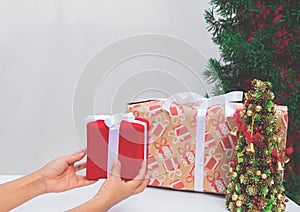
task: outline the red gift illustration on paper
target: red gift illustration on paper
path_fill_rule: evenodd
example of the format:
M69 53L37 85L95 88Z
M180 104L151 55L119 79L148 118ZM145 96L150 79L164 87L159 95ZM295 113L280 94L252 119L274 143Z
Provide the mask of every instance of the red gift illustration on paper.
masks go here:
M183 112L182 114L182 108L177 104L172 104L169 109L169 115L171 118L172 123L174 124L178 124L182 123L185 119L185 116Z
M228 125L228 124L225 119L224 114L219 114L217 118L218 119L213 119L211 120L212 126L213 130L214 128L214 133L220 138L221 138L225 135L229 134L230 130L229 126Z
M212 113L212 115L219 113L221 111L222 111L223 108L221 106L217 105L211 105L208 109L208 113L210 117Z
M210 184L212 191L220 193L224 191L225 191L226 187L224 180L222 179L220 173L217 171L215 171L213 175L214 176L207 176L207 179Z
M228 134L228 136L223 137L221 140L221 144L222 148L226 153L227 158L232 158L232 157L234 153L234 148L236 144L237 140L237 138L236 137L231 135L232 134Z
M151 154L149 154L148 157L148 170L151 171L155 169L159 168L159 166L158 162L155 157Z
M137 104L142 106L139 108L138 109L144 114L143 117L145 118L149 118L153 115L156 115L163 112L163 111L162 107L159 101L147 100L142 103ZM132 106L131 104L130 107Z
M208 154L205 155L205 167L211 170L215 170L219 164L220 160L223 158L223 154L221 153L215 153L215 149L211 149L208 153Z
M190 183L194 181L194 172L195 166L193 165L189 172L189 173L186 178L186 182Z
M186 166L190 164L195 162L195 154L194 150L191 150L191 146L190 143L186 143L184 147L180 147L178 148L178 152L184 160L183 159L183 164Z
M173 180L177 178L181 178L182 174L182 171L178 168L177 168L173 170L168 172L168 178L171 180Z
M216 143L210 132L206 132L205 135L205 148L210 148L216 145Z
M161 140L159 141L154 142L154 145L157 150L158 154L160 154L162 156L162 160L163 159L171 157L173 152L171 146L167 143L167 139L163 137L163 138L159 139Z
M168 159L163 162L163 166L164 166L166 172L170 172L176 169L180 168L180 166L178 158L175 155L175 157Z
M180 125L174 128L174 129L169 131L168 134L169 136L173 138L172 141L175 144L179 142L180 141L182 142L187 140L191 138L190 132L188 130L184 125Z
M189 127L196 127L197 123L197 113L195 113L192 118L192 120L191 120L189 125L191 126Z
M184 189L185 187L184 183L183 182L179 180L175 180L175 181L171 183L171 187L175 189Z
M160 137L162 137L162 136L166 130L169 123L169 121L168 120L163 118L163 116L157 116L154 123L152 125L151 132L150 130L151 135L151 139L154 139L154 140ZM150 143L154 141L152 140L151 141Z
M161 106L162 105L157 104L155 105L150 105L149 107L149 111L151 114L152 115L156 115L162 112L163 112L163 110Z
M149 181L148 185L157 186L161 186L166 179L166 176L163 174L160 175L158 171L154 171L150 177L150 181Z

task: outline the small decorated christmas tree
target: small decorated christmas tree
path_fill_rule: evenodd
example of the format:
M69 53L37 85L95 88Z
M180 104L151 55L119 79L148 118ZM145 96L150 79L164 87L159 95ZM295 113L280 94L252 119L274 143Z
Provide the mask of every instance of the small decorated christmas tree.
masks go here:
M237 160L235 166L228 171L232 172L231 180L227 187L226 205L231 211L244 212L253 211L251 212L260 211L269 212L274 211L279 212L285 210L285 190L283 184L283 176L284 164L287 160L281 138L278 134L279 130L276 123L277 117L275 114L275 105L273 102L274 96L271 83L258 80L253 80L251 89L245 95L244 106L243 111L238 112L235 117L238 124L237 131L238 141L236 147L236 154Z

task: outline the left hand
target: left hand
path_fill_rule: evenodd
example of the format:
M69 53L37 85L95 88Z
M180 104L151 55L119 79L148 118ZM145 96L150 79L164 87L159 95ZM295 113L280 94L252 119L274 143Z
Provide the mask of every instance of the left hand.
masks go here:
M95 180L87 180L84 176L75 174L76 172L81 170L85 168L87 164L83 163L76 165L73 163L80 161L85 155L85 151L81 150L70 155L61 157L54 160L49 163L41 169L36 172L41 175L45 186L45 193L52 192L61 192L69 190L75 188L85 186L92 184L96 182Z

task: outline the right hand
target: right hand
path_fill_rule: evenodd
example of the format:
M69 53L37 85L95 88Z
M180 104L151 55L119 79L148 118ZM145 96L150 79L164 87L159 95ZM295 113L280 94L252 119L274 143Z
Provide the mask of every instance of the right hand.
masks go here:
M126 182L122 180L120 176L121 170L121 165L120 161L117 161L113 164L112 169L112 173L106 180L101 187L97 194L95 195L93 199L100 201L106 206L107 210L116 204L132 195L138 194L144 190L149 182L149 179L145 179L146 174L147 170L146 163L144 160L141 164L141 168L138 174L133 180L129 181Z

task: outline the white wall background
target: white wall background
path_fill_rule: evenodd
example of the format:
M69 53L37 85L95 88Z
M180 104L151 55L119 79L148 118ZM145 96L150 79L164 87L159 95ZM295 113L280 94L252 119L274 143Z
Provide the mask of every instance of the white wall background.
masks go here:
M207 58L212 57L218 57L218 49L212 42L206 28L203 14L205 9L209 7L207 0L191 0L187 1L177 0L104 0L99 1L75 0L0 0L0 174L23 174L33 171L49 161L61 155L68 154L79 149L73 124L72 113L72 99L77 80L84 66L97 51L112 42L127 36L143 33L161 33L171 35L187 41L203 52ZM148 66L152 63L156 64L155 68L159 68L178 71L178 65L160 59L147 58L136 61L137 66L125 64L123 69L128 69ZM199 84L195 83L192 76L184 76L190 79L189 89L197 91ZM116 106L114 113L124 105L118 105L118 99L113 101ZM175 84L170 85L175 89L179 87ZM109 86L117 86L112 81ZM132 99L131 95L125 98Z

